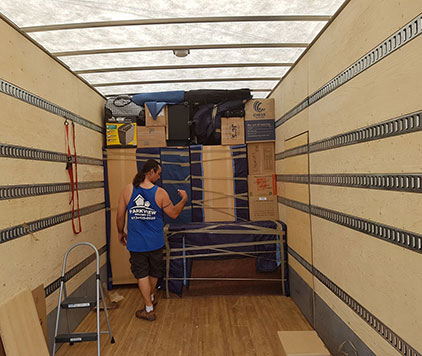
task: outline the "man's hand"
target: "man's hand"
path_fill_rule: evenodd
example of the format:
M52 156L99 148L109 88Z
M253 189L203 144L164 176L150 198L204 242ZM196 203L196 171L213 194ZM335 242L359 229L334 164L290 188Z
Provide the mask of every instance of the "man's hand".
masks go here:
M124 246L128 245L127 244L127 234L124 232L118 232L118 239L120 243Z
M182 199L183 200L186 202L188 198L187 194L185 190L182 190L178 189L178 193L179 195Z

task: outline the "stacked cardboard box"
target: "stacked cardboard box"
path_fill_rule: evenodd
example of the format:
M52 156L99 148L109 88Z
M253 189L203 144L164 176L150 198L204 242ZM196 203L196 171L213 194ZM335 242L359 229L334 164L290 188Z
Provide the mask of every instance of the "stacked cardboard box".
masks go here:
M245 106L245 133L247 146L248 162L248 172L249 210L250 220L254 221L265 220L274 220L278 219L278 209L275 173L275 129L274 122L275 116L274 103L274 99L262 99L258 100L249 100Z
M221 117L221 145L239 145L245 143L245 138L244 117Z
M260 99L258 100L251 100L246 103L245 108L245 129L246 143L255 142L275 142L275 116L274 99Z
M112 117L106 120L106 147L126 148L136 147L137 141L136 119L130 118L119 117L119 118Z
M167 130L166 129L168 121L168 109L166 105L154 119L149 110L147 105L145 105L145 120L146 126L139 126L137 129L137 147L141 148L148 147L166 147Z
M277 191L275 174L271 175L249 175L248 178L249 204L249 213L251 221L274 220L278 220L278 214Z

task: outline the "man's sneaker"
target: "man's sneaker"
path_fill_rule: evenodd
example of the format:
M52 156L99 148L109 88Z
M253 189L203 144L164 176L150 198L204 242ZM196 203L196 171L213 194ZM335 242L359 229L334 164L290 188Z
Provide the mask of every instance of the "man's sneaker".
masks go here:
M137 318L143 319L148 321L152 321L156 320L156 317L154 311L148 312L147 312L145 308L144 309L138 310L135 314Z

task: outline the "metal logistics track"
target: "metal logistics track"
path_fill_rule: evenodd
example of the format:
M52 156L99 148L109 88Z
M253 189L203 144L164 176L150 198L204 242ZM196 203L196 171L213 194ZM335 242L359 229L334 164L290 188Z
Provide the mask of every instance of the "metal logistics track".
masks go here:
M4 243L23 236L54 226L72 219L72 212L70 211L68 212L44 218L15 226L1 230L0 231L0 244ZM85 207L80 209L80 216L87 215L105 208L105 203L101 203Z
M104 134L105 132L104 128L65 109L42 98L38 96L31 93L30 92L0 78L0 92L8 95L44 110L57 115L61 117L72 121L90 129Z
M359 188L409 192L414 193L422 193L422 174L400 173L395 174L391 173L386 174L321 174L309 175L305 174L301 175L277 175L277 181L304 184L310 184Z
M38 160L43 161L60 162L67 163L67 155L63 153L32 148L28 147L12 145L8 144L0 143L0 157L19 159ZM77 159L78 164L96 165L101 166L103 165L103 160L101 159L94 158L82 156L78 156ZM74 164L74 155L72 158Z
M347 82L397 50L422 33L422 13L409 22L396 32L378 45L331 80L318 90L293 108L276 121L275 126L278 127L303 110L335 90L339 87Z
M313 215L335 223L366 234L410 250L418 253L422 253L422 235L383 224L335 211L317 206L305 204L300 202L278 197L278 202L282 204Z
M71 187L70 183L53 183L49 184L39 184L17 185L0 186L0 200L12 199L53 194L71 191ZM100 188L104 187L104 181L92 181L90 182L78 182L78 189L82 190Z

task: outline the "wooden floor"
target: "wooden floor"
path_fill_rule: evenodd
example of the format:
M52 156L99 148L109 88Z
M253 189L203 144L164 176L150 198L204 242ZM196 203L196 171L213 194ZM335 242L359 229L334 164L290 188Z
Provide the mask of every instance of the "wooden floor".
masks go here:
M284 355L277 333L281 330L311 330L310 326L297 307L290 298L276 295L250 296L177 297L173 296L168 299L161 297L156 308L157 319L154 323L135 318L135 311L142 306L140 292L135 287L116 288L115 290L126 298L120 303L119 308L109 311L111 326L116 343L111 345L108 335L101 336L101 356L143 355L148 356L178 355L183 356L269 355ZM70 346L66 343L57 351L57 356L85 355L83 356L96 355L97 342L87 342ZM96 331L96 314L92 311L76 331ZM106 330L105 315L101 314L102 330Z

